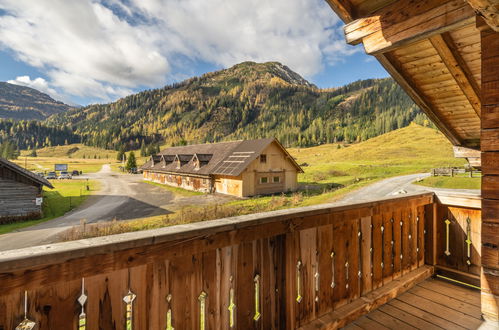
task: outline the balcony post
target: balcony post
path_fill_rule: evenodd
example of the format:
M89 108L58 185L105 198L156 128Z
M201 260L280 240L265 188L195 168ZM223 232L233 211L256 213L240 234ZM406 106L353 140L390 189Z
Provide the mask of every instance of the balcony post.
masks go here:
M479 24L481 19L477 18L477 26L481 31L481 95L482 104L481 137L482 165L482 224L481 235L482 245L481 252L482 268L481 283L482 291L481 295L482 313L486 319L495 321L499 320L499 191L499 33L494 31L484 24Z

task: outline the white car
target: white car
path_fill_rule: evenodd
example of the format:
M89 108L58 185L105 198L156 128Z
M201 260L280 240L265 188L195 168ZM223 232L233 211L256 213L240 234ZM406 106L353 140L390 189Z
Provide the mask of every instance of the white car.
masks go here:
M69 173L65 171L62 171L58 177L59 180L66 179L72 179L72 175Z

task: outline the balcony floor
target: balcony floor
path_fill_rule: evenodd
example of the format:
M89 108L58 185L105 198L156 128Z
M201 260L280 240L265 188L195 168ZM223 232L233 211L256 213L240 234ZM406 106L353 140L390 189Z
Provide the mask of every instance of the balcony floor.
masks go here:
M480 292L437 279L428 279L384 305L349 324L343 329L367 329L371 330L384 329L423 329L427 330L434 329L492 329L491 325L484 322L481 317L480 304Z

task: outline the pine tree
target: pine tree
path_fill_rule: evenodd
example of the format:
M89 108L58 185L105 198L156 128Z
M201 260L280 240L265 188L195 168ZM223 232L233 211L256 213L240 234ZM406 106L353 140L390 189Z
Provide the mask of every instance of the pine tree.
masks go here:
M127 171L131 171L132 169L136 169L137 167L137 165L135 155L133 151L131 151L128 158L125 168Z

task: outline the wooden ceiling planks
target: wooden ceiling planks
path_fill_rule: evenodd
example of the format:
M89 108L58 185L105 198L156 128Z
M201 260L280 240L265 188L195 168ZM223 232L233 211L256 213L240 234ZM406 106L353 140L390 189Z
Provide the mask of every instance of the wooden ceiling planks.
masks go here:
M448 124L452 123L454 130L462 141L467 140L475 139L479 137L475 132L479 127L479 119L469 100L464 93L438 51L430 40L426 39L397 49L392 52L392 56L397 59L401 70L405 76L410 78L418 88L437 115L442 118L444 122ZM413 56L409 57L408 54L419 54L424 52L424 56L419 56L416 60Z

